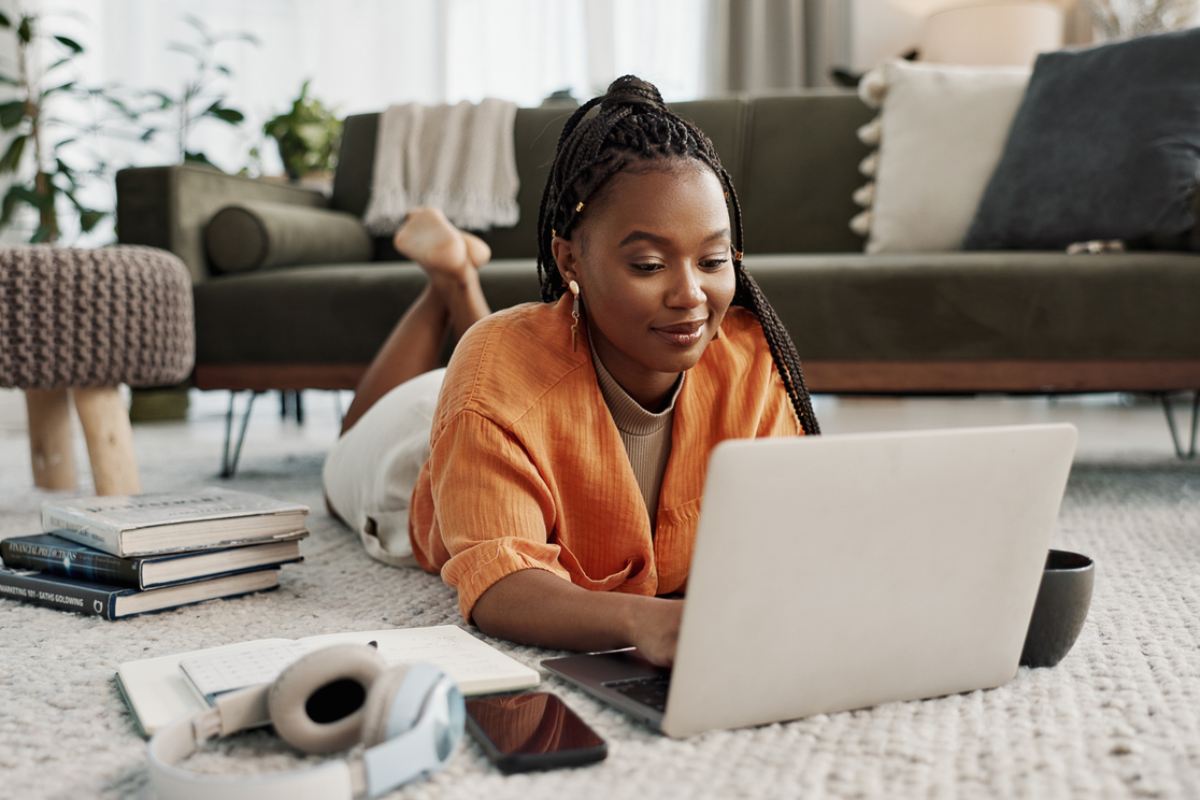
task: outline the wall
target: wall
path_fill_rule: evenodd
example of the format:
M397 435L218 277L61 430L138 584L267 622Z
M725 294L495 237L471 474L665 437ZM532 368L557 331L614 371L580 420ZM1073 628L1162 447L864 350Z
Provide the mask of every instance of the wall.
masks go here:
M866 70L885 60L895 57L915 47L918 41L923 17L940 9L964 4L963 0L844 0L850 8L851 46L851 64L855 70ZM1069 44L1091 41L1090 25L1086 9L1082 7L1081 0L1054 0L1067 14L1066 37Z

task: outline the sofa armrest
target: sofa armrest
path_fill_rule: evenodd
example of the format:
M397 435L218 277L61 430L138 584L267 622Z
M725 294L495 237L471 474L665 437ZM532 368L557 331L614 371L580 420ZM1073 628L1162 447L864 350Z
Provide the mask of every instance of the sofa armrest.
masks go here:
M322 208L327 206L327 198L319 192L279 183L227 174L210 168L188 165L130 168L119 171L116 177L118 242L125 244L140 244L162 248L179 256L189 268L194 283L202 281L211 274L204 251L203 230L211 216L222 207L240 201L263 201Z

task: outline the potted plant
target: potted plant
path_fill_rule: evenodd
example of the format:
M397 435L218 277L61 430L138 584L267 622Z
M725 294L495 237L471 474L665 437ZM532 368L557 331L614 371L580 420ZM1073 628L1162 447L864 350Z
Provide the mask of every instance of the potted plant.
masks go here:
M81 122L69 121L50 112L60 98L73 97L78 101L96 100L126 120L135 121L138 115L119 98L119 87L85 87L72 75L76 60L84 51L84 46L67 36L44 32L38 14L22 13L14 19L0 12L0 38L15 38L15 75L0 71L0 86L11 87L15 96L0 102L0 175L12 174L13 178L0 204L0 229L10 224L19 207L25 206L36 212L37 223L29 240L34 243L55 243L61 239L63 214L74 214L79 232L90 233L108 212L94 208L84 199L83 188L91 181L106 177L109 165L91 149L99 136L142 138L135 133L112 126L109 120L95 118ZM41 42L50 49L55 59L43 69L34 54Z
M266 122L263 129L263 133L275 140L288 178L294 183L317 174L331 172L336 163L337 148L343 124L334 113L318 100L308 96L310 80L304 80L298 95L287 112L276 116Z
M156 105L149 110L166 115L165 129L174 128L177 156L181 163L215 166L205 153L194 147L191 142L193 131L198 124L207 120L217 121L232 127L239 127L245 118L241 111L226 105L226 97L222 89L222 82L233 78L233 69L216 60L214 54L223 43L230 42L259 46L259 40L251 34L239 32L217 33L212 31L196 16L187 13L183 18L194 34L194 42L174 41L168 43L167 49L189 57L193 62L193 72L176 94L161 90L151 90L145 93Z

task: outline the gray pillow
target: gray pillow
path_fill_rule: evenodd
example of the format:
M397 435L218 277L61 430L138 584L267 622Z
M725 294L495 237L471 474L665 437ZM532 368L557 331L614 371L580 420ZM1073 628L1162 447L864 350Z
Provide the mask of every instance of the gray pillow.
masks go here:
M261 268L318 263L357 262L371 260L373 244L362 222L351 214L303 206L265 202L240 202L222 208L211 218L204 231L205 246L210 265L215 272L226 273L247 271Z
M1005 149L980 202L964 243L965 249L1061 249L1074 242L1098 239L1121 239L1131 246L1182 249L1197 246L1193 200L1200 182L1200 28L1128 40L1079 51L1060 51L1040 55L1011 127Z

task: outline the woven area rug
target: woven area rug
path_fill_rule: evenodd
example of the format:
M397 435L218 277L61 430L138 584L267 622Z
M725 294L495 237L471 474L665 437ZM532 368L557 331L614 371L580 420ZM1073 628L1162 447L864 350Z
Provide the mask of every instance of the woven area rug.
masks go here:
M1086 552L1098 561L1096 587L1088 623L1072 653L1055 669L1023 670L1003 688L921 702L910 702L673 742L549 678L543 687L560 693L610 743L607 761L585 768L506 778L491 768L476 745L468 741L445 771L396 795L427 798L964 797L1200 797L1200 464L1161 459L1122 463L1079 461L1072 474L1054 546ZM231 486L310 504L312 536L305 544L306 563L286 568L278 591L111 623L0 599L0 795L8 798L147 796L145 748L111 680L119 662L254 638L457 622L452 592L433 576L378 565L323 511L319 486L322 445L293 442L258 444ZM139 427L135 434L146 491L211 485L219 442L198 441L185 425ZM31 492L24 438L0 437L0 537L35 532L42 494ZM266 732L255 732L192 759L195 768L212 772L277 770L301 761ZM532 667L550 652L493 642Z

